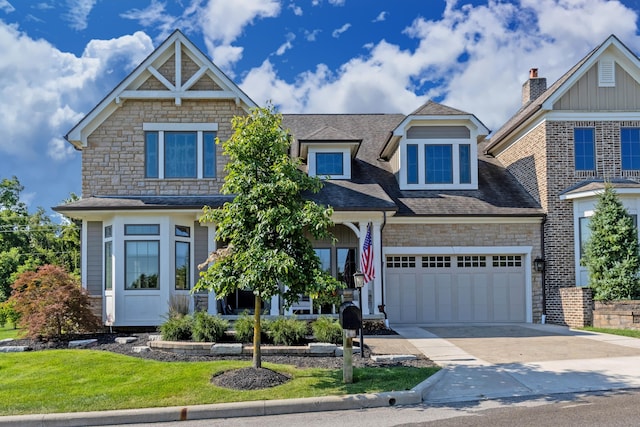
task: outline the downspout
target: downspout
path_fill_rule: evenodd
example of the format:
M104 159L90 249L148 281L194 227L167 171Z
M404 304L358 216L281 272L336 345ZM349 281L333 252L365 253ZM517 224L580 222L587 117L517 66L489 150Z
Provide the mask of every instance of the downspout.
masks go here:
M389 327L387 314L385 310L384 276L383 271L384 271L383 244L382 245L383 238L382 233L384 228L386 224L386 211L382 211L383 215L383 222L380 229L380 263L381 269L380 273L381 289L381 304L378 308L380 312L384 314L385 324L386 327Z
M547 292L546 285L546 269L545 246L545 236L544 229L546 221L546 214L541 221L540 231L541 251L541 256L544 261L545 259L545 267L541 273L542 299L542 314L541 323L544 324L546 323L546 296Z

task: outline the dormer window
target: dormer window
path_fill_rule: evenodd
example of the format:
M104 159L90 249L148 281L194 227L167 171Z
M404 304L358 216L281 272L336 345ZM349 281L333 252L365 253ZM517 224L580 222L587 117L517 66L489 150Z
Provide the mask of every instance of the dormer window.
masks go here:
M400 144L400 171L399 178L402 189L440 189L444 188L471 189L477 188L477 163L472 161L477 154L477 146L472 143L470 130L463 126L417 126L409 129L406 136Z
M307 163L309 176L331 179L351 179L351 164L356 155L362 140L349 135L342 131L331 127L325 126L298 140L300 157Z
M316 168L316 175L323 176L340 176L344 175L344 152L315 152Z
M308 168L308 172L310 176L317 176L321 178L338 179L351 179L351 159L349 147L321 147L317 146L308 148L308 156L307 160Z

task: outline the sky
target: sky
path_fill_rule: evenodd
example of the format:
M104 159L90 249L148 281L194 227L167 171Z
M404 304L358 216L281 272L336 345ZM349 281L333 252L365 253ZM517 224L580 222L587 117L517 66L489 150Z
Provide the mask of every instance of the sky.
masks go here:
M63 138L71 128L176 29L180 29L259 106L271 101L282 113L410 113L430 99L474 114L490 129L496 130L520 107L522 86L531 68L539 68L539 76L547 78L548 86L612 33L637 54L640 50L638 19L640 0L395 0L0 0L0 127L5 133L0 139L0 179L16 176L24 187L21 198L32 210L59 205L73 193L81 195L81 155Z

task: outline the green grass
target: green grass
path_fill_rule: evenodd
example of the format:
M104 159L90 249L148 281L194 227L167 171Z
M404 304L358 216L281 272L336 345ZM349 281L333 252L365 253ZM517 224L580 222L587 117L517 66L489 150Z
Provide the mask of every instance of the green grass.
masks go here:
M613 329L597 328L587 326L580 329L587 331L605 333L623 336L631 337L636 338L640 338L640 330Z
M225 389L212 385L210 381L214 374L227 370L250 366L251 362L237 361L190 362L159 362L106 352L89 350L48 350L29 353L7 353L0 358L0 415L87 411L191 405L242 401L276 399L406 390L411 388L436 372L439 368L390 367L386 368L354 368L354 383L346 385L342 383L342 370L312 369L297 369L291 366L264 363L263 367L291 375L293 379L284 385L263 390L241 391Z
M0 340L8 338L18 338L18 334L22 331L19 329L14 329L12 325L7 324L4 328L0 328Z

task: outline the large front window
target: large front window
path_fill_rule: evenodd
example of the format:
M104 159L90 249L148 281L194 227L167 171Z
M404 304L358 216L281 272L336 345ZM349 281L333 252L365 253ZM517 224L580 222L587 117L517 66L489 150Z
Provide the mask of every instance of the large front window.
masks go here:
M594 128L575 128L574 131L575 170L595 170L595 155L594 132Z
M621 128L621 144L622 170L640 170L640 128Z
M400 185L402 190L439 189L451 188L456 189L472 189L477 187L477 162L475 157L477 153L477 148L467 140L438 139L436 143L432 140L421 140L411 139L401 150L400 177Z
M217 125L204 123L198 124L176 123L145 123L143 127L145 134L145 177L163 179L196 178L216 178L216 147L215 142Z
M159 289L159 272L160 264L159 251L160 243L156 240L145 241L129 240L125 242L125 288L130 290L135 289Z

